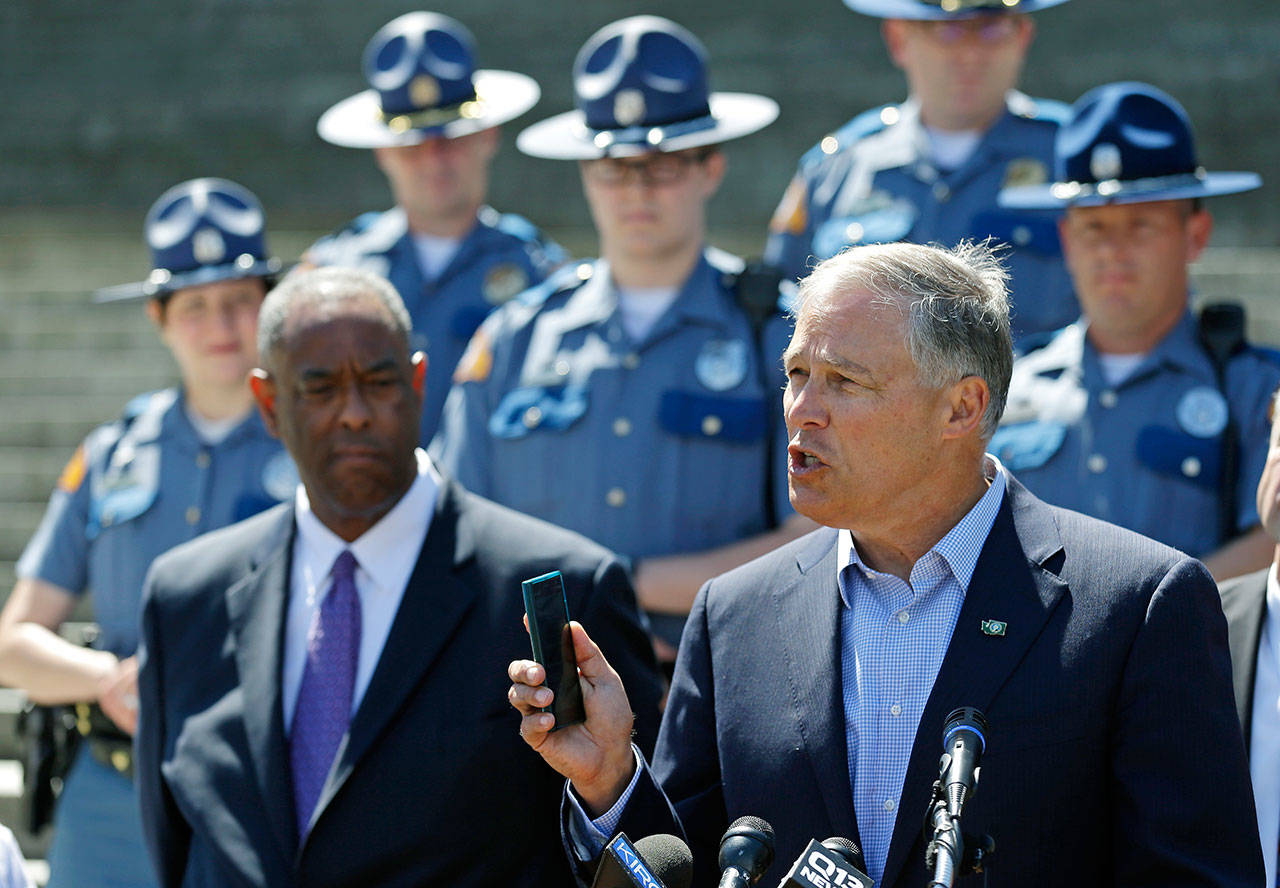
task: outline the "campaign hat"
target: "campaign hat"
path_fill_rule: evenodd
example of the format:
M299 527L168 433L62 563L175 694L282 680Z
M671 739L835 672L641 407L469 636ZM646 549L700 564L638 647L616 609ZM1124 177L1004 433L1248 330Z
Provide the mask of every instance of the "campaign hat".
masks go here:
M475 42L470 32L455 19L435 12L416 11L399 16L380 28L367 45L362 61L369 88L332 105L320 118L316 129L323 140L346 148L409 147L435 137L456 138L494 127L527 112L537 102L541 90L532 77L512 71L481 69L475 67Z
M942 20L971 17L976 15L1006 13L1030 13L1061 4L1068 0L844 0L846 6L854 11L875 17L914 20Z
M565 160L631 156L652 152L671 152L720 143L755 132L771 123L779 113L776 101L756 94L710 91L707 49L690 31L667 19L651 15L637 15L613 22L593 34L578 53L573 68L573 85L576 108L529 126L517 138L517 148L531 156Z

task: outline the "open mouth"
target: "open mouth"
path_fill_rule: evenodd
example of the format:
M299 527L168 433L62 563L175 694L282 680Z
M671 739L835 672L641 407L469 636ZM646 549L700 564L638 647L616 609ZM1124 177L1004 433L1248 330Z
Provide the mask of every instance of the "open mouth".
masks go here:
M825 462L813 451L792 444L788 448L789 466L789 472L793 474L802 474L826 466Z

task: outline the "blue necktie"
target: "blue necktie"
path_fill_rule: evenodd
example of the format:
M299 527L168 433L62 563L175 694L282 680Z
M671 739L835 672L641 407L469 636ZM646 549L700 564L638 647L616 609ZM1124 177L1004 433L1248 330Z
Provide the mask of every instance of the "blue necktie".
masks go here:
M333 581L328 594L313 618L309 631L305 666L296 704L289 744L295 808L299 840L306 835L311 817L349 723L361 633L361 611L354 575L357 562L350 550L343 550L336 559L331 572Z

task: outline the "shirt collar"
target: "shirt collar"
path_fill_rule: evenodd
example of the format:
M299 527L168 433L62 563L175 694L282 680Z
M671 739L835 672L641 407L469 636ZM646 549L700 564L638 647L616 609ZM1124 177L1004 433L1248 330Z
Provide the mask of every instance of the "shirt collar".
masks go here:
M300 567L315 577L327 577L334 561L343 549L349 548L355 556L361 569L379 590L400 589L411 572L429 527L443 480L425 452L420 448L415 450L417 476L406 493L376 524L349 544L336 535L314 515L304 485L298 485L295 499L299 554L304 562ZM405 541L418 541L414 546Z
M1138 379L1157 367L1166 365L1178 368L1190 375L1199 378L1207 385L1216 385L1213 367L1198 338L1198 323L1195 315L1189 309L1183 315L1176 326L1149 352L1144 360L1124 382ZM1086 331L1084 361L1086 379L1104 379L1101 372L1098 352L1087 336L1087 323L1084 323Z
M947 564L962 591L966 591L975 569L977 560L993 525L1005 495L1007 471L993 454L986 454L984 460L984 475L990 483L986 492L961 520L931 548L930 552L937 553ZM861 560L850 531L842 528L838 533L838 569L853 564L863 571L872 570ZM840 593L846 607L851 606L843 583L840 583Z

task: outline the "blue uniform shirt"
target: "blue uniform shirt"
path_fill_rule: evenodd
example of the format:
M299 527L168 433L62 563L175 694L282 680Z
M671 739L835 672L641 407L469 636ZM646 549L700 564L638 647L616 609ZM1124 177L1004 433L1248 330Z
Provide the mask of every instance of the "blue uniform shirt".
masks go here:
M765 531L790 511L785 488L785 434L781 416L781 355L791 325L781 314L767 322L762 355L730 288L742 262L709 249L668 309L640 343L630 340L619 319L617 295L603 260L568 268L489 317L462 361L433 450L441 465L470 489L506 505L579 532L623 554L637 558L703 550Z
M831 257L847 246L902 241L953 245L963 239L992 238L1011 247L1008 254L1014 310L1012 321L1015 340L1029 333L1057 330L1075 319L1079 310L1062 260L1054 213L999 209L996 196L1003 186L1047 182L1053 167L1053 142L1059 123L1066 118L1067 106L1010 92L1005 114L985 133L967 160L954 171L939 171L929 159L928 137L920 122L918 105L913 101L866 111L806 153L774 216L765 257L792 279L804 276L816 261Z
M568 258L562 248L521 217L481 207L475 227L464 238L452 260L434 281L423 278L404 212L399 208L360 216L346 228L315 243L303 259L316 265L342 265L370 270L389 279L401 295L413 323L413 349L427 352L428 365L421 434L424 445L434 436L452 373L469 339L490 311L541 280Z
M294 495L298 476L290 457L267 432L256 410L216 445L203 444L187 417L179 391L165 390L135 397L119 421L98 427L84 441L59 480L40 525L16 565L19 577L41 579L74 593L91 595L96 619L101 628L98 646L121 657L132 655L137 645L141 593L147 569L156 557L176 545L208 531L241 520Z
M1269 445L1267 404L1280 379L1280 363L1272 353L1249 347L1228 362L1225 399L1218 389L1212 363L1198 343L1196 319L1189 311L1176 328L1149 354L1128 378L1113 387L1104 380L1097 350L1089 343L1083 320L1064 329L1044 346L1016 360L1006 414L988 448L1035 494L1046 501L1124 526L1195 556L1204 557L1226 541L1218 523L1218 492L1223 430L1229 413L1238 430L1237 524L1240 532L1259 522L1254 495Z

